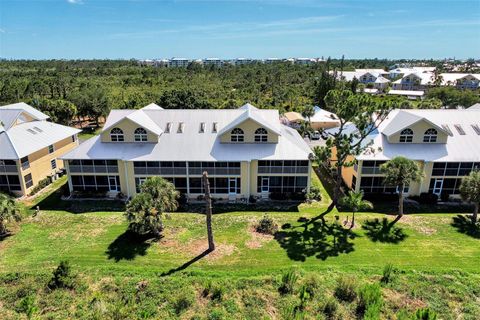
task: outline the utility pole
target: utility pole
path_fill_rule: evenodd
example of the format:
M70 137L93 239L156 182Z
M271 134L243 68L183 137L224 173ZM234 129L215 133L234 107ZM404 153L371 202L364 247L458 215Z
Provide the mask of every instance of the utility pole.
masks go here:
M205 191L206 209L206 223L207 227L208 247L208 251L211 252L215 250L215 246L213 237L212 224L212 203L210 191L210 186L208 178L208 172L204 170L202 180L203 178L203 183Z

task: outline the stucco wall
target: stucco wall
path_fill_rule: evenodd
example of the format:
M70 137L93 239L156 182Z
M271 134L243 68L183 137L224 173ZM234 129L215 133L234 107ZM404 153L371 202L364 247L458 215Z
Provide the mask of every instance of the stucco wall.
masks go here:
M403 129L409 128L413 130L414 134L412 143L424 143L423 139L426 129L434 128L431 124L425 121L420 121L412 125ZM437 138L437 143L446 143L447 141L448 135L436 129L438 133ZM390 143L399 143L400 132L392 135L387 138ZM454 130L454 127L449 129Z
M142 127L128 119L124 119L113 127L101 133L101 138L102 142L123 143L121 142L112 142L110 137L110 133L111 129L115 128L119 128L123 131L124 137L124 142L135 142L134 137L134 131L138 128ZM158 136L145 128L144 128L147 132L147 136L148 142L136 142L137 143L158 143ZM171 134L177 134L177 128L172 124Z
M274 133L250 119L248 119L236 127L244 131L244 143L263 143L254 141L255 131L259 128L263 128L267 130L268 134L268 143L278 143L278 136ZM231 143L231 136L230 131L225 133L219 138L222 143ZM236 141L232 143L237 143ZM243 142L238 142L241 143Z

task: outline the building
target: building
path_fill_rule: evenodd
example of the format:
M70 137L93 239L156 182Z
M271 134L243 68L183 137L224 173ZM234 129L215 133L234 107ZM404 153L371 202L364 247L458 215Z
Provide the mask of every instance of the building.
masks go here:
M314 115L310 118L311 127L316 130L324 129L328 129L340 126L340 122L335 114L321 108L315 105L314 110Z
M233 61L233 64L237 66L239 65L243 65L250 64L257 62L258 61L250 58L238 58Z
M293 128L299 128L301 123L307 120L305 120L305 119L300 113L291 111L293 112L288 112L284 113L282 118L283 122L281 123L284 123L289 126Z
M218 58L207 58L203 60L202 63L205 66L209 66L222 67L223 65L223 60L222 60Z
M78 145L77 136L80 130L64 126L47 121L49 117L45 114L22 102L0 107L0 190L9 192L19 195L28 195L33 187L47 177L54 177L63 167L63 161L58 158Z
M173 182L176 188L188 197L194 199L204 193L201 178L204 171L208 172L211 184L211 192L215 198L232 200L247 199L251 196L266 198L273 193L280 194L300 193L310 187L310 160L311 150L297 132L293 129L280 123L278 110L261 110L247 104L238 109L222 110L164 110L155 104L141 110L112 110L101 134L83 143L77 148L63 156L67 163L70 191L76 193L85 191L104 192L112 196L121 192L127 196L135 195L143 181L150 176L161 176Z
M190 60L189 59L181 58L173 58L169 60L168 66L171 67L186 67L190 64Z
M390 95L403 96L411 100L413 100L420 99L424 97L425 92L420 90L400 90L390 89L387 94Z
M300 65L312 65L316 63L317 61L316 59L312 58L296 58L295 60L294 58L294 63Z
M409 195L418 195L422 193L433 193L439 195L446 193L454 197L459 197L459 188L462 178L476 168L480 169L480 110L428 110L393 110L384 122L379 125L378 131L371 135L367 142L372 141L372 145L368 147L366 151L356 157L357 164L352 168L347 168L343 174L343 178L347 185L356 191L362 190L366 193L396 193L395 188L384 184L380 169L380 165L397 156L403 156L417 162L421 169L424 176L420 182L406 186L404 191Z
M381 69L357 69L354 71L344 71L337 73L337 79L344 81L352 81L353 79L357 79L359 83L365 84L365 85L382 91L386 89L391 81L387 78L389 73Z
M480 74L453 73L441 73L440 76L442 81L441 84L443 86L454 86L459 89L472 89L472 90L480 88Z
M422 72L416 72L404 74L401 78L397 80L392 83L392 89L395 90L424 91L435 84L435 77L433 73L426 71Z

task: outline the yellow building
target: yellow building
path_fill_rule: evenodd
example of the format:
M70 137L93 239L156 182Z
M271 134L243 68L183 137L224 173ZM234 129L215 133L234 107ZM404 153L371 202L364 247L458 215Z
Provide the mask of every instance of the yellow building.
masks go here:
M215 198L232 200L247 199L251 196L265 199L275 193L279 197L292 197L308 189L310 185L310 148L295 130L281 124L277 110L261 110L247 104L238 109L230 110L165 110L158 106L151 104L141 110L112 110L100 135L87 141L74 150L63 156L68 163L66 167L69 175L69 185L71 192L102 192L112 196L116 195L120 192L127 196L132 196L137 193L142 182L150 176L161 176L173 182L177 189L190 198L195 198L204 193L201 178L203 172L207 171L210 178L211 192Z
M393 187L383 184L383 176L380 170L380 165L397 156L402 156L416 161L423 172L424 177L418 182L413 183L404 190L408 195L418 195L422 193L432 193L438 195L447 194L453 197L459 197L459 188L462 178L475 169L480 169L480 110L393 110L384 122L379 126L378 130L371 138L372 145L368 147L366 151L356 157L357 164L353 167L344 169L343 178L346 184L356 191L362 190L366 193L394 193L398 191Z
M28 195L33 187L40 181L48 176L53 178L64 168L63 161L59 159L63 154L71 150L78 145L77 134L80 130L64 126L47 121L49 117L41 112L24 103L18 103L0 107L0 190L9 192L19 195Z

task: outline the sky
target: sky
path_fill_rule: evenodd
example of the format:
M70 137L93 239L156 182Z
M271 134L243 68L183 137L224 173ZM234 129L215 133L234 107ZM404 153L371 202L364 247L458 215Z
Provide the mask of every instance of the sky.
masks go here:
M35 1L19 0L14 1L0 0L0 58L15 59L128 59L132 58L141 59L181 57L188 58L272 58L309 57L382 58L480 58L480 0L463 1L459 0L376 0L323 1L305 0L222 1L180 0L173 1L149 0L39 0Z

